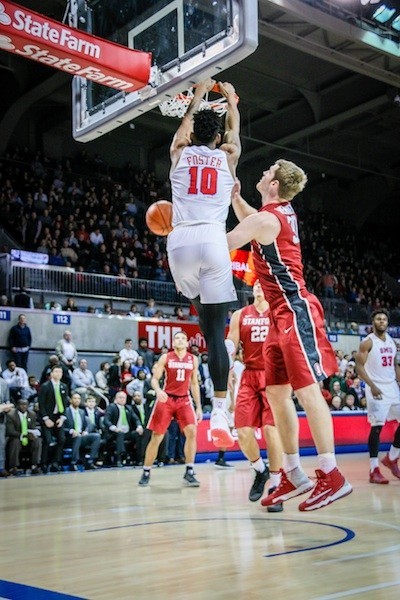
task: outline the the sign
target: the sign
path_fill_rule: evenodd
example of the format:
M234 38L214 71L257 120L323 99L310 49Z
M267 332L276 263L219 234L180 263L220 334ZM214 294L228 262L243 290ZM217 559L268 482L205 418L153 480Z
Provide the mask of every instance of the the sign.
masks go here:
M53 314L53 324L58 325L68 325L68 327L71 323L71 315L67 314L60 314L57 313Z
M177 323L155 321L142 321L138 322L138 337L145 337L148 341L149 348L158 352L164 344L171 350L174 334L182 330L188 335L189 345L195 344L199 347L200 353L207 350L205 339L198 325L193 323L189 323L184 321Z
M252 252L241 249L237 250L233 250L230 252L232 268L233 275L244 282L251 287L252 287L257 279L254 264Z
M69 27L11 2L3 0L0 3L0 48L15 54L61 70L71 75L79 76L122 91L132 92L145 86L149 83L151 64L151 53L130 49Z
M11 317L11 313L10 310L2 309L0 309L0 321L10 321Z

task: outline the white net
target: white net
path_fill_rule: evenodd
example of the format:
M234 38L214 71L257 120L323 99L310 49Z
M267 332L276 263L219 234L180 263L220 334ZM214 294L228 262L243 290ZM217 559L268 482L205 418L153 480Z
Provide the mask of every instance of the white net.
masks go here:
M163 116L182 118L185 114L194 95L193 88L189 88L186 92L181 93L176 96L165 101L159 104L159 108ZM210 99L208 93L200 103L199 110L207 110L211 109L221 116L227 112L227 102L225 97L218 97L215 99Z

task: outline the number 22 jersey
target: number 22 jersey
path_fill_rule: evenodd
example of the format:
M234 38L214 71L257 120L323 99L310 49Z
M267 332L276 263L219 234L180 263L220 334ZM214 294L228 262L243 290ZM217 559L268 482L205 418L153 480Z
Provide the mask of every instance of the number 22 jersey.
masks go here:
M239 321L239 326L240 340L242 344L244 356L244 362L246 369L255 370L264 370L262 350L263 344L267 335L269 327L269 318L267 315L267 310L261 313L257 311L254 304L244 307L241 311Z

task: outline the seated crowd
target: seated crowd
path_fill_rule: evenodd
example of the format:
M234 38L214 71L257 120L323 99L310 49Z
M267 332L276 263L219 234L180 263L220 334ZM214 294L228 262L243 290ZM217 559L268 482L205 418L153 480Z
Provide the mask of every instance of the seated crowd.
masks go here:
M171 281L164 238L152 235L146 227L144 215L149 204L162 197L170 197L169 183L158 181L153 173L136 169L128 162L123 169L111 168L98 155L91 159L85 150L74 159L52 160L37 153L34 157L26 150L15 149L9 152L0 163L0 208L9 232L25 249L49 254L49 264L72 267L77 272L101 273L114 278L118 288L129 286L129 279L148 279L162 282ZM333 299L358 307L358 314L365 314L365 318L351 319L367 323L369 313L377 308L392 309L391 325L400 325L400 303L383 279L383 267L396 276L399 259L398 245L391 240L387 228L381 234L376 227L370 237L367 250L354 224L342 219L336 219L307 209L307 201L300 206L296 206L299 216L306 277L308 288L325 301ZM339 332L341 317L339 305L335 330Z

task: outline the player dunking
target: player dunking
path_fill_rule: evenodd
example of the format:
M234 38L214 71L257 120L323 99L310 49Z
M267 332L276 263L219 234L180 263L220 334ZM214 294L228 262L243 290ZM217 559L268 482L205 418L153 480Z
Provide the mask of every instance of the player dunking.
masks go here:
M258 212L241 197L239 181L235 184L232 197L232 204L240 223L227 235L230 249L239 248L251 241L256 272L270 306L270 327L264 347L264 357L266 372L266 392L280 436L284 452L280 483L275 491L264 498L261 502L263 506L271 506L312 490L310 497L299 505L299 510L308 511L321 508L351 493L352 488L337 468L335 456L332 417L320 390L319 382L337 370L334 353L327 339L323 324L323 310L318 299L307 291L304 279L297 218L290 201L305 187L307 178L303 170L291 162L281 159L264 172L256 188L261 193L262 207ZM317 480L315 486L301 468L299 452L299 424L291 393L292 387L304 409L318 453L319 468L316 472Z
M216 81L209 79L198 84L191 102L174 137L170 150L171 162L170 178L172 190L173 212L173 230L168 237L167 246L170 268L178 290L191 300L199 315L199 323L208 347L210 372L214 387L213 408L210 425L213 442L218 447L230 447L234 443L225 413L229 362L224 342L227 311L236 299L230 260L225 231L225 225L231 200L231 194L236 168L241 150L239 135L240 120L234 88L230 83L219 83L220 92L227 99L227 112L225 122L225 131L222 145L218 148L221 141L221 124L219 116L212 110L198 111L203 96L214 87Z
M156 402L148 422L147 428L152 430L152 436L146 450L143 473L138 485L145 486L149 485L151 468L156 458L159 446L173 418L177 420L178 424L186 439L184 449L186 472L183 479L185 485L191 487L199 487L199 483L194 474L194 463L196 451L196 445L197 423L202 420L202 414L198 376L198 359L187 350L188 342L186 332L177 332L173 338L173 351L163 354L153 368L153 374L151 384L156 393ZM161 389L159 382L165 372L164 389ZM190 389L196 410L194 410L189 393Z
M388 311L381 309L373 312L371 316L373 332L366 337L361 343L356 358L356 368L358 376L365 381L368 418L371 428L368 443L370 459L370 473L369 482L377 484L387 484L390 482L380 473L378 456L381 430L387 420L396 420L400 423L400 394L399 390L400 376L400 367L397 360L397 351L396 344L388 333ZM398 460L400 456L400 424L395 433L394 440L387 455L382 459L382 464L389 469L396 478L400 479L400 470L398 466Z
M264 491L266 481L271 477L271 483L270 494L274 491L281 481L280 471L282 464L282 448L278 432L275 426L273 416L265 392L265 371L262 350L269 328L268 303L265 299L259 280L253 286L254 303L233 313L227 338L227 348L231 356L235 354L240 342L243 350L245 368L242 374L238 393L236 398L235 415L235 424L237 431L240 448L256 472L255 478L249 494L249 501L256 501L260 499ZM254 429L258 427L263 428L268 450L269 468L261 458L259 446L254 435ZM267 508L269 512L281 512L284 506L280 503Z

